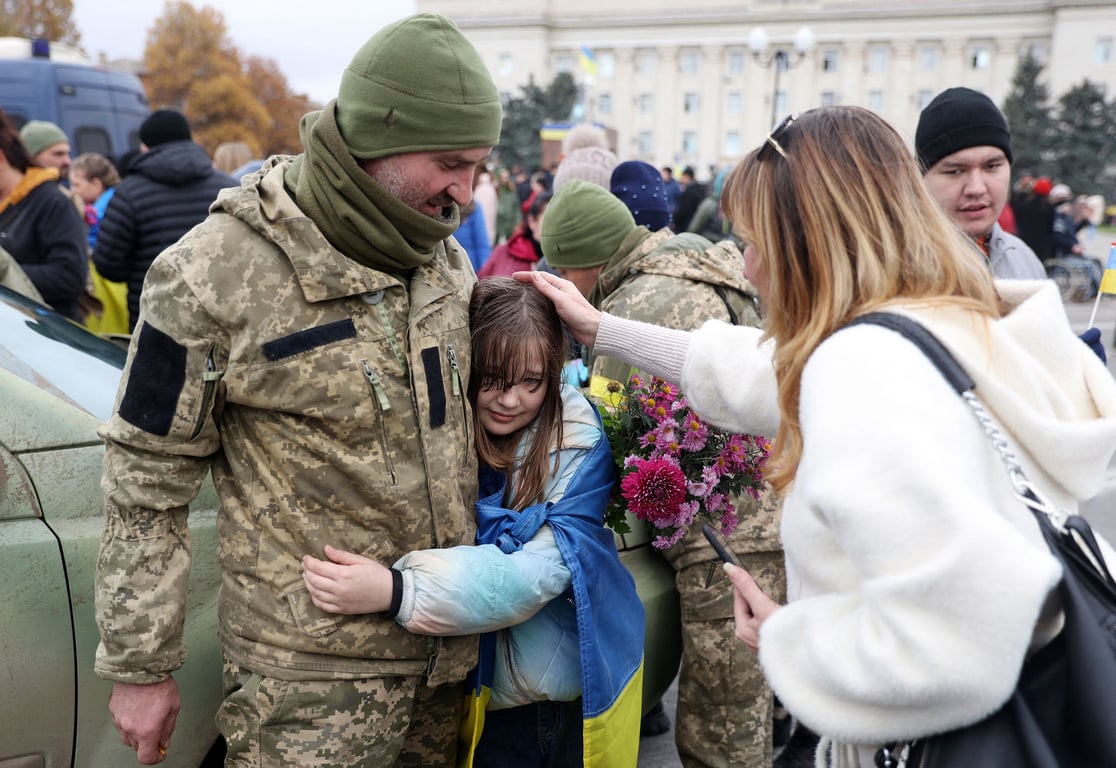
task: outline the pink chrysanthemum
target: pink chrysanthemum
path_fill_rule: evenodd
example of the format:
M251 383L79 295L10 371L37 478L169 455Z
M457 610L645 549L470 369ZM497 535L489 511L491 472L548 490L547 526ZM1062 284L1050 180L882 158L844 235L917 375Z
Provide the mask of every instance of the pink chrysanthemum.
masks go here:
M737 527L739 522L733 504L729 503L721 519L721 531L727 536L731 535Z
M654 380L653 383L657 385L657 389L663 398L667 403L671 403L680 396L680 392L677 386L668 382L660 380Z
M686 534L686 528L678 528L669 536L658 535L652 542L652 546L662 550L669 549L675 544Z
M748 446L743 436L739 435L732 435L721 452L721 457L724 461L726 467L729 472L734 472L746 466L748 458Z
M707 425L690 410L682 422L683 437L681 441L681 446L684 450L696 452L704 448L708 438L709 430Z
M711 493L705 500L705 505L706 511L712 514L722 511L727 506L731 506L726 495L722 493Z
M678 456L679 452L679 444L675 425L671 422L662 422L656 428L641 439L641 446L652 448L650 458L656 458L663 455Z
M621 480L621 495L628 503L629 510L638 517L660 528L672 525L678 514L679 507L686 499L685 475L677 465L665 459L637 460L634 470Z
M686 399L676 387L652 376L649 380L633 379L626 388L618 384L616 390L627 394L618 408L605 413L606 430L621 468L618 492L606 515L606 523L619 522L628 511L651 524L655 532L654 546L666 549L680 540L699 515L722 527L727 533L738 525L731 499L760 496L762 471L771 447L765 438L749 435L735 435L709 425L691 411Z

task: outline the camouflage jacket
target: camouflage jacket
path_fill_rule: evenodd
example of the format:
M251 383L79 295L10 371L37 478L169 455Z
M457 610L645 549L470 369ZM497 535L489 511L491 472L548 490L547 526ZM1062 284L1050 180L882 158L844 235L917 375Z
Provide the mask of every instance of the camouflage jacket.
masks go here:
M601 271L591 297L597 308L614 316L647 322L682 330L692 330L713 319L756 327L760 325L755 290L743 275L743 255L730 240L713 243L694 233L675 234L667 228L651 234L639 227L623 244ZM778 503L770 492L757 501L747 498L734 499L741 525L730 539L737 552L765 552L780 551ZM716 557L696 525L685 538L665 553L677 568ZM602 357L591 362L592 374L626 382L635 370L618 360Z
M95 667L103 677L129 682L155 682L183 663L182 627L190 557L186 509L210 471L221 501L218 526L223 582L219 606L219 628L226 656L244 667L288 680L427 673L431 684L461 679L476 660L476 637L432 638L410 633L382 615L340 616L318 610L303 586L299 559L307 552L321 557L326 543L390 564L412 550L474 543L477 463L472 446L472 415L466 398L470 353L467 304L475 279L467 256L451 238L437 245L433 260L416 269L408 282L361 265L337 252L297 207L282 183L289 159L280 159L251 186L223 191L209 217L156 259L145 283L142 311L113 415L100 432L106 443L104 477L106 522L97 574L97 612L102 638Z

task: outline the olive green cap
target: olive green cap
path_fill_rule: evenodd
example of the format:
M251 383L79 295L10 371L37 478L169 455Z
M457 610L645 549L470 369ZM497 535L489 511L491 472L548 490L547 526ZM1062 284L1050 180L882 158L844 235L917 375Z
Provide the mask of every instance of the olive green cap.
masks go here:
M580 179L574 179L565 184L547 206L542 223L541 242L543 253L550 266L561 269L594 267L606 264L617 251L623 241L637 226L633 216L623 201L599 185Z
M499 93L478 52L449 18L434 14L416 14L381 29L361 47L342 76L335 114L342 138L352 154L362 160L403 153L496 146L500 139L502 108Z

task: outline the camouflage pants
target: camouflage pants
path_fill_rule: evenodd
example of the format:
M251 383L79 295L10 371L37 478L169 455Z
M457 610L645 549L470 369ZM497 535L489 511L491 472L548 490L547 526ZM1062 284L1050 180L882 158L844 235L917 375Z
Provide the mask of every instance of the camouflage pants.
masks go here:
M675 574L681 599L683 652L678 688L677 720L675 730L676 743L682 764L687 768L769 768L772 764L772 694L765 681L758 659L734 634L732 586L717 561L714 565L712 582L705 588L711 570L709 561L689 566ZM743 554L744 563L761 588L779 602L785 602L785 568L782 551Z
M217 714L217 726L229 745L225 768L414 768L454 765L458 721L465 690L464 683L430 688L422 677L387 677L355 680L287 681L264 677L226 661L224 671L225 698Z

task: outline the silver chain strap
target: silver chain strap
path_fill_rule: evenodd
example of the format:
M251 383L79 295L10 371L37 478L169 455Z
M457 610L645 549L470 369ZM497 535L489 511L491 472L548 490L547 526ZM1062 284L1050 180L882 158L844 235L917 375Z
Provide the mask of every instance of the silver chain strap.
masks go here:
M1011 449L1008 442L975 395L972 390L966 390L961 396L969 406L986 433L1005 466L1015 495L1020 501L1046 515L1057 531L1064 533L1069 513L1050 504L1025 475L1019 461Z

